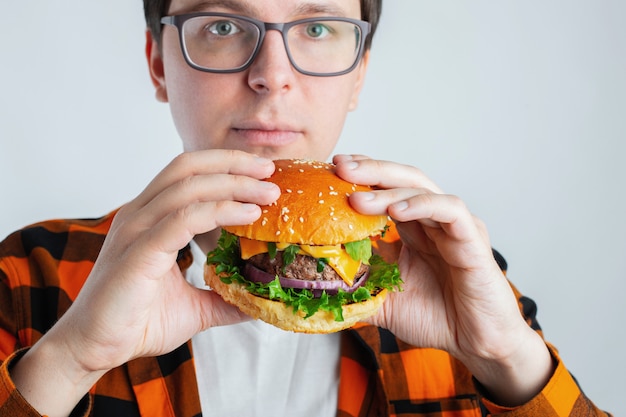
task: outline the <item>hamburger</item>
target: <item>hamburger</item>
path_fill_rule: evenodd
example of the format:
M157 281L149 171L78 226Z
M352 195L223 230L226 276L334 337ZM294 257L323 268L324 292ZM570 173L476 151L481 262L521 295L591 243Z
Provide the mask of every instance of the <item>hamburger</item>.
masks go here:
M244 313L289 331L312 333L328 333L345 329L376 313L390 290L399 289L401 282L397 266L386 262L372 251L372 240L382 236L388 228L389 218L383 215L364 215L354 210L347 201L350 194L357 191L370 191L370 187L350 183L336 176L333 164L307 160L275 160L275 173L267 180L280 186L281 194L276 202L262 208L262 216L252 224L224 227L216 249L208 254L205 270L205 282L228 302L240 308Z

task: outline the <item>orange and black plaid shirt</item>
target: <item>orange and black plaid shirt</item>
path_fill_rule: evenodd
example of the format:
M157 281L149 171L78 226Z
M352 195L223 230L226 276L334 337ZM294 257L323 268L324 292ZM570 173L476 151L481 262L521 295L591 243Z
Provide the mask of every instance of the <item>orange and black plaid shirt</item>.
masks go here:
M393 416L467 417L501 414L508 416L549 417L606 416L587 399L558 357L555 350L551 348L557 366L554 375L541 393L522 407L508 409L492 403L480 393L480 389L464 365L443 351L413 347L402 342L384 329L362 324L342 333L338 417ZM113 213L97 220L50 221L34 225L10 235L0 246L0 411L0 416L40 416L17 392L9 374L10 366L50 328L72 303L90 272L114 217ZM162 356L134 360L105 374L77 406L71 416L172 416L183 417L202 416L190 341L172 352ZM540 331L535 319L535 304L530 300L517 293L521 310L530 326ZM178 262L183 269L190 264L190 251L182 251ZM380 243L380 251L390 250L391 246ZM496 254L501 266L505 267L504 261Z

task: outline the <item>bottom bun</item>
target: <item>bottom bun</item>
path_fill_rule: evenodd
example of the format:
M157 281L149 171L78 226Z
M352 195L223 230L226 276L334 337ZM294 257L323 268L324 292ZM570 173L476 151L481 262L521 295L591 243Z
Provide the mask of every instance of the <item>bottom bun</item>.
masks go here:
M368 300L343 306L343 315L344 321L335 321L333 313L326 311L319 311L310 317L304 319L304 313L300 312L294 313L292 308L283 303L256 296L247 291L243 284L235 283L227 284L222 282L215 269L215 265L205 265L204 277L206 284L219 294L226 301L238 307L241 311L255 319L259 319L284 330L305 333L333 333L351 327L355 324L375 314L384 301L387 295L387 290L383 290Z

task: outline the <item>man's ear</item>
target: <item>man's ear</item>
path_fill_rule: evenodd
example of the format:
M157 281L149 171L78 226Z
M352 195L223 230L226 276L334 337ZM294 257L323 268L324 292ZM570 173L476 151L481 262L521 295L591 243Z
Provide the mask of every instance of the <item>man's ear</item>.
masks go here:
M354 88L353 94L350 101L348 109L349 111L353 111L357 108L360 94L364 84L368 66L369 62L370 52L368 49L363 55L361 61L355 70L358 72L357 77Z
M168 102L167 90L166 88L163 61L161 51L158 43L154 38L150 30L146 30L146 41L145 52L149 67L150 75L152 82L155 87L155 95L158 101L163 102Z

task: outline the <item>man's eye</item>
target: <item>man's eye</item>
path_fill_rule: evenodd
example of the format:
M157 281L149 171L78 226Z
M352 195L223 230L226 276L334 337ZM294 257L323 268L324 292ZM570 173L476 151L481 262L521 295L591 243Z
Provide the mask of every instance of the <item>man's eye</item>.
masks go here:
M309 37L314 38L322 38L328 35L329 31L328 27L325 25L321 23L312 23L306 26L306 33Z
M206 29L211 33L218 36L227 36L235 34L241 31L239 28L234 22L225 20L215 22Z

